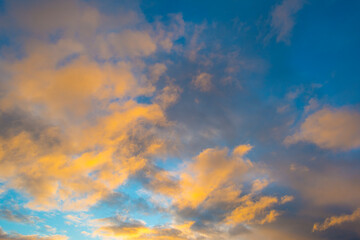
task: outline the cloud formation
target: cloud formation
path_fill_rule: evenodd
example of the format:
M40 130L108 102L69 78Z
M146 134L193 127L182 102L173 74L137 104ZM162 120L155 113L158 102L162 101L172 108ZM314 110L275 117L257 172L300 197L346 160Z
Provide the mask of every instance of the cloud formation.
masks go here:
M313 2L302 12L306 0L267 1L261 4L251 1L229 1L221 5L215 2L187 1L137 1L66 0L60 1L34 0L5 0L0 6L0 239L29 240L103 239L154 240L255 240L264 239L275 240L302 239L313 240L358 239L360 235L358 228L360 195L359 156L360 140L357 81L359 73L354 70L358 34L352 30L360 23L357 4L338 1ZM265 43L271 38L286 45L266 44L260 39L265 33ZM337 212L357 208L353 213L333 216ZM292 33L296 34L297 40L290 43ZM203 10L194 15L194 8ZM336 34L330 39L329 32Z
M0 239L3 240L67 240L68 238L67 236L59 235L46 236L34 235L24 235L16 233L12 234L11 234L4 232L2 228L0 226Z
M212 86L212 82L211 81L212 77L213 76L207 73L202 73L200 74L194 78L192 82L191 82L193 86L203 92L206 92L211 90Z
M137 220L116 215L117 216L101 219L97 219L96 222L100 227L93 233L93 236L97 236L103 239L124 239L135 240L146 239L155 240L159 239L180 240L194 239L195 236L190 229L192 222L190 222L180 225L161 226L151 227L146 226L144 222Z
M336 109L325 108L308 116L304 122L300 125L300 130L293 135L287 137L284 141L285 144L293 144L302 141L313 143L322 148L337 150L348 150L360 147L360 114L359 112L342 108Z
M205 239L215 239L220 236L228 236L234 227L239 228L239 225L260 225L273 222L282 214L275 209L279 206L293 200L292 196L285 195L280 198L275 196L268 196L263 194L262 190L266 188L269 182L266 178L258 178L253 180L252 176L256 174L257 166L244 156L253 148L250 144L236 146L231 153L228 148L212 148L206 149L193 158L193 160L185 165L183 169L171 173L161 170L149 170L148 175L149 181L148 186L151 191L167 196L171 203L169 208L175 210L178 220L185 221L195 221L192 230L193 234L204 234ZM244 185L248 185L249 189L245 189Z
M36 1L34 5L26 6L13 1L6 19L15 19L14 24L27 29L31 33L18 39L23 42L23 58L2 58L0 65L6 79L1 82L0 110L2 118L20 118L19 124L10 125L0 137L0 175L6 189L16 189L28 195L30 199L26 206L32 209L39 210L61 209L66 210L85 210L110 194L130 176L146 166L153 156L159 156L173 150L166 144L172 140L161 134L160 129L166 129L171 125L165 114L166 108L175 103L181 92L180 88L172 83L157 90L156 83L166 70L166 64L156 63L148 67L142 63L143 58L155 53L165 38L171 41L178 33L166 32L161 25L150 29L145 22L138 21L132 22L128 18L141 18L132 14L124 19L115 19L122 24L113 25L115 16L107 16L92 6L76 1L64 1L58 2ZM53 15L49 24L48 15L55 9L63 9L67 15ZM137 97L148 97L152 103L141 103ZM144 24L143 30L133 30L134 23ZM154 37L154 31L161 31L163 35ZM104 31L109 24L112 28L112 32ZM182 21L177 16L173 26ZM59 30L60 35L50 39Z
M295 14L300 10L301 10L304 4L304 0L283 0L283 2L275 7L271 13L271 22L272 34L276 34L276 42L282 42L289 43L292 30L295 25Z
M353 213L348 215L334 216L324 219L326 220L322 223L315 223L313 227L313 231L324 231L329 228L349 222L353 222L359 220L360 220L360 207L353 212Z
M30 224L34 224L39 218L37 217L26 215L16 210L11 210L5 207L4 207L0 209L0 218L2 218L8 221L16 222L21 223Z

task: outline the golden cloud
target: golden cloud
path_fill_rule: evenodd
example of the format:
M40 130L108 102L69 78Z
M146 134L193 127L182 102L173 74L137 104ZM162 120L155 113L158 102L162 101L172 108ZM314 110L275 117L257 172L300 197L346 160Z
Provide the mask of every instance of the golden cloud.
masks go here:
M161 156L173 148L168 147L169 137L161 135L159 129L171 127L165 113L167 107L176 102L181 92L180 88L173 84L165 85L163 89L157 90L155 84L166 71L166 64L155 63L148 68L141 59L158 51L157 45L166 38L171 40L175 34L160 28L156 29L162 33L163 37L153 37L155 29L145 28L141 31L132 29L133 22L119 19L118 32L96 31L101 26L113 26L112 17L105 16L92 7L76 1L62 1L58 2L36 1L33 6L24 6L15 2L11 3L8 19L17 19L14 24L32 33L20 39L23 44L23 56L4 58L0 61L0 66L6 78L0 85L1 92L0 105L1 114L20 113L33 122L15 125L7 130L8 134L0 136L0 178L5 184L5 188L18 190L30 197L27 207L37 210L61 209L66 210L84 210L95 204L125 182L130 175L145 167L154 156ZM154 100L146 105L135 100L138 96L146 96ZM49 36L60 29L62 34L57 39L49 41ZM68 15L57 14L59 8Z
M301 126L299 131L293 135L287 137L284 141L285 144L293 144L302 141L313 143L322 148L338 150L347 150L360 147L360 113L346 109L333 109L325 108L320 110L309 116Z
M324 231L329 228L332 227L348 222L353 222L359 220L360 220L360 207L353 212L353 213L348 215L334 216L324 219L326 220L322 223L315 223L313 227L313 232L316 231Z

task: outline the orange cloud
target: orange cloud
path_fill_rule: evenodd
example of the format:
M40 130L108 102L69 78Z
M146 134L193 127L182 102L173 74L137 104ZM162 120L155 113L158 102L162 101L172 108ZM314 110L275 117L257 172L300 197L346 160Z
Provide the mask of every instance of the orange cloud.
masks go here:
M301 126L299 131L293 135L287 137L284 141L285 144L293 144L301 141L310 142L315 144L322 148L338 150L347 150L360 147L360 113L345 109L333 109L325 108L309 116Z
M68 238L67 236L61 235L44 236L36 235L24 235L16 233L12 233L10 234L3 231L1 227L0 228L0 239L8 240L6 239L19 240L67 240Z
M256 201L251 200L247 195L242 202L242 204L238 207L226 218L226 222L230 224L234 224L243 223L249 222L253 220L258 216L263 214L266 210L272 207L276 204L278 203L278 199L275 197L270 197L266 196L260 197L260 199ZM269 212L270 216L269 215L264 219L267 219L260 222L264 223L269 220L273 221L277 215L273 212Z
M202 73L195 77L192 82L191 82L193 86L203 92L207 92L211 90L212 86L212 82L211 81L212 75L211 75L207 73Z
M241 156L234 153L232 155L228 155L228 149L226 148L220 149L216 148L214 149L207 149L202 152L196 157L194 162L189 164L184 172L180 176L180 186L181 190L180 193L173 196L174 198L175 205L181 208L189 207L191 208L195 208L209 198L217 197L216 190L223 188L225 183L227 183L236 176L240 177L251 167L247 162L243 160ZM237 189L231 190L237 192ZM215 196L211 194L215 192Z
M32 5L12 3L8 19L16 19L14 24L26 29L33 34L23 38L24 56L20 58L3 58L0 62L0 66L6 78L1 85L0 111L6 113L19 112L32 121L25 126L18 126L14 129L8 129L9 135L0 137L0 178L5 184L2 189L16 189L26 194L30 199L26 206L36 210L60 209L65 210L85 210L109 194L126 181L129 176L144 168L154 156L160 157L173 149L169 145L169 137L161 135L159 129L170 128L171 124L167 119L165 113L167 107L176 102L182 90L171 82L158 91L155 84L166 71L166 64L156 63L147 68L141 58L153 54L160 49L156 47L163 38L171 39L175 33L167 32L162 28L156 29L131 30L134 23L127 20L136 18L117 18L118 31L96 31L101 26L105 29L114 25L112 16L105 16L96 9L77 1L63 1L59 2L35 1ZM149 104L142 104L135 101L138 96L149 96L153 101ZM50 42L48 36L59 30L63 33L55 40ZM163 37L153 37L155 30L161 32ZM132 13L124 13L128 17Z
M326 220L322 223L315 223L313 227L313 232L316 231L324 231L329 228L332 227L348 222L353 222L359 220L360 220L360 208L359 208L353 212L354 213L348 215L334 216L324 219Z
M150 184L150 189L157 193L164 194L170 198L177 211L182 212L212 211L214 209L222 213L217 216L219 225L232 226L239 224L263 224L275 221L280 213L272 208L284 204L293 200L293 196L284 196L280 198L272 196L262 196L261 191L270 183L265 179L255 179L250 190L244 191L243 184L248 184L250 173L255 170L256 166L248 159L244 158L245 154L253 148L249 145L239 145L231 152L226 148L215 148L205 149L190 162L181 170L170 174L164 170L153 172Z
M144 222L137 220L131 219L117 215L113 217L95 220L96 224L98 225L97 229L93 232L92 237L100 237L103 239L118 239L139 240L143 239L158 240L181 240L192 239L195 235L190 228L194 222L186 222L182 224L177 225L177 224L166 226L160 226L150 227L146 226Z

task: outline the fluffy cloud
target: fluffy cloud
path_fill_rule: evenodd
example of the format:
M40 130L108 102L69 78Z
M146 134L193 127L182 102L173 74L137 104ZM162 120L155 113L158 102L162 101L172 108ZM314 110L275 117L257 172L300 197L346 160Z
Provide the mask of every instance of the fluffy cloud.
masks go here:
M160 156L172 150L168 143L172 141L169 137L161 134L161 130L171 126L165 115L166 108L175 102L182 90L174 84L164 84L162 89L158 90L156 83L166 70L166 64L156 62L147 67L144 63L144 58L154 54L165 38L171 41L181 34L168 31L160 25L151 28L134 13L125 13L126 18L118 17L114 23L115 16L108 16L100 12L95 8L82 2L74 1L49 2L45 1L36 1L30 5L22 5L15 1L9 5L9 14L3 18L10 20L17 19L13 23L16 27L26 29L30 35L19 36L18 41L22 43L22 57L7 56L1 59L0 65L4 78L0 86L2 94L0 98L1 123L5 129L0 136L0 180L5 183L3 189L16 189L30 197L26 207L38 210L60 209L65 210L85 210L113 192L118 187L126 181L128 177L146 166L154 156ZM145 96L151 99L151 103L140 103L136 98ZM140 30L135 30L134 23L145 26ZM177 15L173 27L182 22ZM154 31L162 33L154 38Z
M301 124L300 130L293 135L289 136L284 140L285 144L293 144L302 141L313 143L322 148L337 150L347 150L360 147L360 113L358 112L342 108L338 109L334 109L324 108L307 117L304 123Z
M203 233L206 239L216 239L222 236L228 237L233 228L240 225L261 225L275 221L280 214L275 207L293 200L293 196L284 196L280 198L276 196L267 196L262 194L262 190L268 185L269 181L265 178L258 178L253 180L253 173L257 171L257 166L244 156L252 149L252 145L239 145L230 152L228 148L213 148L205 149L195 157L180 170L173 172L169 172L159 169L149 169L146 174L150 182L146 185L155 193L159 193L168 197L171 202L169 209L174 209L178 220L185 221L194 221L194 225L191 229L194 234ZM248 185L248 189L243 186Z
M212 82L211 81L212 77L213 76L207 73L202 73L195 77L192 82L191 82L193 86L203 92L206 92L211 90L212 86Z
M313 231L323 231L331 227L337 226L347 222L353 222L359 220L360 220L360 208L356 210L353 213L348 215L334 216L324 219L326 220L322 223L315 223L313 227Z
M246 152L240 154L236 151L231 155L229 157L227 148L221 149L207 149L203 151L196 157L194 162L189 164L184 172L180 176L180 194L176 194L174 197L175 204L180 208L190 207L191 208L195 208L205 201L221 201L224 200L221 193L216 191L221 189L231 182L234 184L231 180L237 177L241 178L244 173L251 167L251 163L241 158ZM236 186L227 185L229 196L235 196L241 193L236 188Z

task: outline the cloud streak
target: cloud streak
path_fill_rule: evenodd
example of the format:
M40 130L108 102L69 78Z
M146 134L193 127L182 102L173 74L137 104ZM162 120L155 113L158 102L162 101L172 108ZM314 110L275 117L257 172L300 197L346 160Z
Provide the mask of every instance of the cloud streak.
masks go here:
M360 220L360 209L356 209L353 213L348 215L334 216L324 219L326 220L322 223L315 223L313 227L313 231L324 231L328 229L328 228L335 227L335 226L343 224L343 223L352 222L359 220Z
M305 2L304 0L283 0L283 2L275 7L271 13L271 22L272 34L276 35L276 41L281 42L290 43L290 39L291 33L295 25L295 16L294 16L297 12L301 10Z

